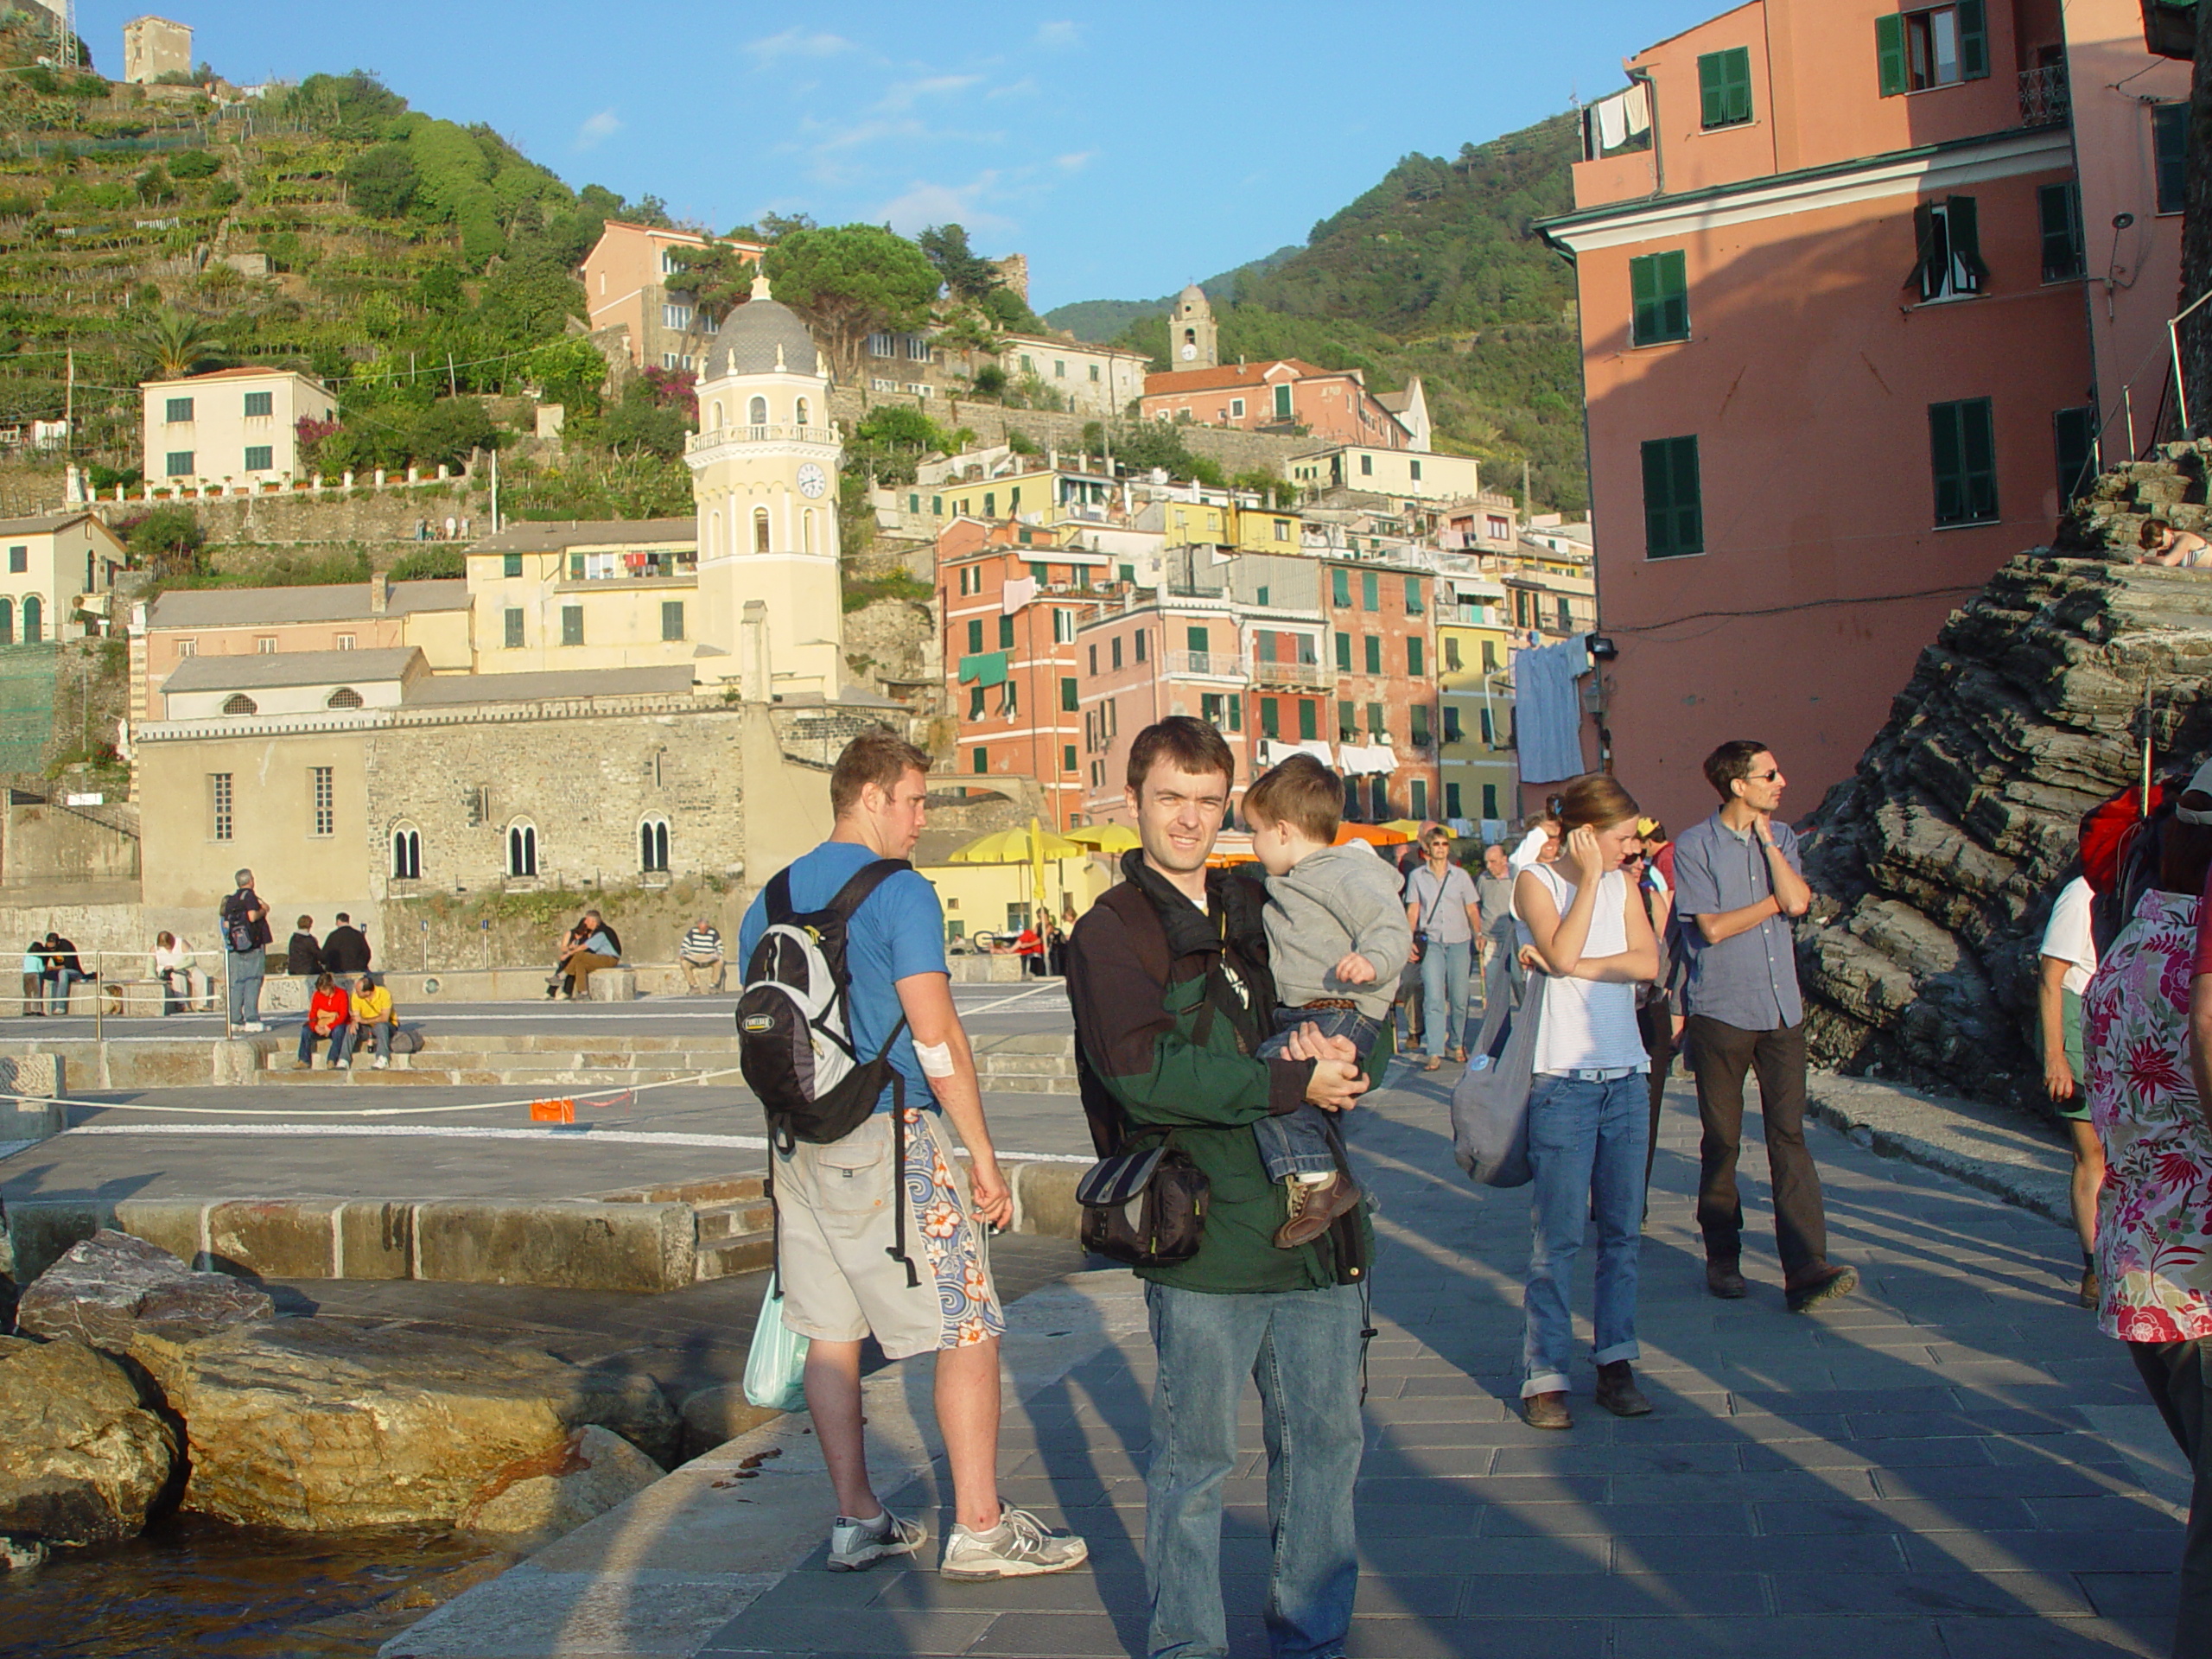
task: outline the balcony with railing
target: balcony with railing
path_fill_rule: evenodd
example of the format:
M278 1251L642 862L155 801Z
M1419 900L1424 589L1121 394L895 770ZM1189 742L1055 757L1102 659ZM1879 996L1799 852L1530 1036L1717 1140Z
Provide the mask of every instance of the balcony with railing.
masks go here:
M693 453L725 442L791 442L830 446L841 441L833 427L773 423L763 425L734 425L713 428L690 435L686 440L686 453Z
M2021 71L2018 77L2018 100L2022 124L2031 128L2066 124L2070 119L2070 91L2067 67L2059 63Z
M1251 683L1261 689L1311 692L1325 691L1335 683L1335 671L1316 660L1277 661L1261 657L1252 662Z
M1253 664L1249 658L1231 652L1170 651L1164 653L1166 673L1171 677L1207 677L1249 681Z

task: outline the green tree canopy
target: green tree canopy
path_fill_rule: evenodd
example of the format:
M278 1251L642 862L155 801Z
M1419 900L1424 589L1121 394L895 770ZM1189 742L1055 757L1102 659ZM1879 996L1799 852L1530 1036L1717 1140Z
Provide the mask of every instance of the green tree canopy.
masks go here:
M915 245L878 226L857 225L792 232L770 248L765 263L778 299L804 312L830 336L833 352L849 364L857 363L861 342L869 332L912 330L925 324L942 282L935 267Z
M404 147L397 144L384 144L362 153L346 163L342 175L350 190L352 203L364 213L380 218L397 218L405 213L416 197L420 185L419 171Z
M180 505L167 505L155 508L124 530L124 543L137 564L160 577L175 577L194 574L201 569L206 533L193 509Z

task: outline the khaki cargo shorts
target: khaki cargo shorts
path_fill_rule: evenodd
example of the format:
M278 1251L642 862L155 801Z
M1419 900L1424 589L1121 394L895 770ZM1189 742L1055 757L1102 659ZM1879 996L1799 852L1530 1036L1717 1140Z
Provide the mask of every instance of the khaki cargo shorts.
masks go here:
M775 1195L781 1230L779 1270L785 1325L811 1340L847 1342L873 1334L889 1359L980 1343L1004 1333L1004 1316L990 1275L983 1233L971 1212L965 1175L951 1154L938 1111L906 1108L906 1163L900 1180L893 1179L893 1125L889 1113L878 1113L845 1139L825 1146L801 1142L772 1154ZM906 1267L889 1254L896 1241L894 1202L906 1205L906 1249L918 1282L909 1286Z

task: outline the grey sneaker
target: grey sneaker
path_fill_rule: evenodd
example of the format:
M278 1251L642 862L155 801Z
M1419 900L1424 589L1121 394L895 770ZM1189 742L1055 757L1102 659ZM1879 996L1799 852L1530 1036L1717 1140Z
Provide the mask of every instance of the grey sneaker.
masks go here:
M853 1571L864 1569L880 1559L914 1553L926 1539L926 1530L919 1522L897 1516L887 1509L873 1522L858 1521L840 1516L831 1529L827 1565L830 1571Z
M956 1522L949 1535L939 1570L943 1577L957 1580L983 1580L1052 1573L1074 1568L1088 1560L1087 1544L1082 1537L1046 1529L1034 1515L1007 1505L997 1527L978 1533Z

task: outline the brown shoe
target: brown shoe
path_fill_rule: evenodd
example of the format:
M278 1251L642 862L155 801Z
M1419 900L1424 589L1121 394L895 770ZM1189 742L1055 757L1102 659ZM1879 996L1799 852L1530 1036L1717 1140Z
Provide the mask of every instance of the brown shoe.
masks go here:
M2101 1301L2101 1276L2092 1262L2085 1264L2078 1291L2078 1298L2082 1307L2094 1310Z
M1822 1303L1849 1294L1859 1284L1859 1275L1855 1268L1825 1266L1795 1284L1785 1286L1786 1305L1791 1313L1804 1313Z
M1716 1297L1731 1300L1742 1299L1747 1293L1747 1285L1739 1269L1737 1258L1708 1258L1706 1266L1706 1280L1708 1291Z
M1357 1185L1340 1172L1325 1183L1313 1184L1293 1179L1286 1183L1288 1215L1273 1240L1278 1248L1291 1249L1310 1243L1325 1232L1335 1220L1356 1208L1363 1196Z
M1630 1362L1621 1360L1599 1365L1595 1395L1597 1403L1618 1416L1629 1417L1648 1414L1654 1410L1649 1400L1634 1383Z
M1523 1396L1521 1402L1521 1414L1525 1424L1533 1428L1549 1430L1566 1430L1573 1427L1573 1419L1567 1405L1567 1395L1563 1389Z

